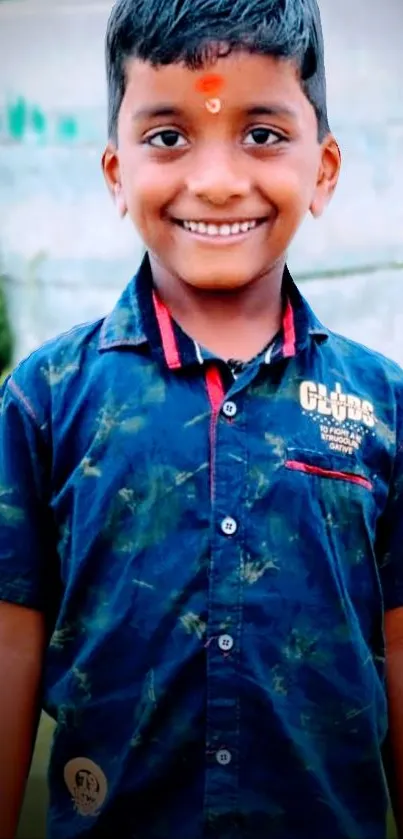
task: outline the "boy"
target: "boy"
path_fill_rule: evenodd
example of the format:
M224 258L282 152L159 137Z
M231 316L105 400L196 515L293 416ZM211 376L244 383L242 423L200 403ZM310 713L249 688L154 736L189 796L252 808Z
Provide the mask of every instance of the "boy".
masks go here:
M337 184L341 158L327 121L322 36L316 0L119 0L112 11L107 34L109 142L103 158L104 175L122 217L128 212L147 246L147 258L109 317L75 329L38 350L15 370L3 392L1 429L0 642L3 682L0 703L0 836L13 837L28 767L39 702L57 722L50 769L49 836L55 839L120 836L124 839L264 839L384 839L387 799L381 755L387 733L385 670L388 676L393 788L398 806L403 794L402 622L402 374L391 362L330 332L319 323L295 287L286 267L286 251L306 212L320 217Z

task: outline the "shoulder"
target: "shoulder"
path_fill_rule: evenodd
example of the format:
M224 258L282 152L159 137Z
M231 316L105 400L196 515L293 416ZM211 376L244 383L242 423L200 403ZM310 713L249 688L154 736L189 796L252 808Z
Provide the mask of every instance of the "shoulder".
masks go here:
M329 331L329 337L326 343L326 350L328 354L328 366L332 371L332 379L335 379L340 393L344 393L347 399L359 399L369 405L377 418L379 427L387 437L396 441L396 435L401 436L403 425L403 369L399 364L380 353L373 350L364 345L333 332Z
M48 415L53 391L57 389L75 388L83 384L86 377L99 356L100 336L105 317L94 321L78 325L46 342L17 364L4 386L4 395L16 399L25 410L36 420L38 425L46 425L46 419Z
M384 384L392 388L402 389L403 383L403 369L398 363L358 342L329 330L328 350L333 353L340 366L348 365L354 371L360 372L367 380L371 380L380 386Z

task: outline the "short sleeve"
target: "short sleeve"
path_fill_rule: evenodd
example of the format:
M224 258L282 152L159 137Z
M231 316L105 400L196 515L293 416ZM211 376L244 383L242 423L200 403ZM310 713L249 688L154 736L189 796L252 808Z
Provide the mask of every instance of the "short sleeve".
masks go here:
M396 452L387 505L380 524L379 535L377 550L380 577L382 586L385 611L389 611L403 606L403 385L398 399L397 416L397 427Z
M1 391L0 406L0 600L6 601L42 611L46 610L50 583L49 569L52 558L52 528L49 513L47 491L49 468L49 453L44 434L32 405L13 379L9 377Z

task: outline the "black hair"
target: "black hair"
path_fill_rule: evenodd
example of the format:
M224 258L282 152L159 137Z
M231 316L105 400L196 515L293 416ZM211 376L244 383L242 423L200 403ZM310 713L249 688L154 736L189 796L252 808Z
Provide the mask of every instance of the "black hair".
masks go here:
M106 60L108 95L108 137L116 142L118 116L125 90L127 62L131 57L146 61L157 67L182 62L191 69L198 69L220 57L241 50L295 61L298 69L302 88L317 114L319 142L325 137L329 130L327 111L323 36L317 0L117 0L110 15L106 36Z

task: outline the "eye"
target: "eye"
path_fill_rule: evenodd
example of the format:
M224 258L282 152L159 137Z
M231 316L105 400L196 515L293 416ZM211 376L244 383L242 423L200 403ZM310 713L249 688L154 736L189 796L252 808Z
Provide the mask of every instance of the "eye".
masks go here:
M153 147L169 149L177 149L185 147L187 144L186 140L179 132L172 129L167 129L158 132L146 138L146 143Z
M245 139L245 145L252 146L272 146L286 139L283 135L269 128L261 126L262 127L257 127L248 132Z

